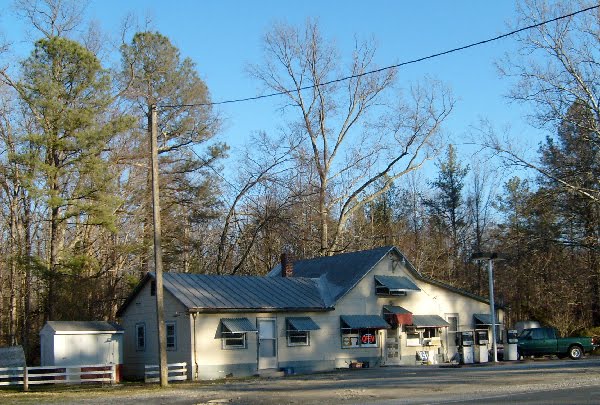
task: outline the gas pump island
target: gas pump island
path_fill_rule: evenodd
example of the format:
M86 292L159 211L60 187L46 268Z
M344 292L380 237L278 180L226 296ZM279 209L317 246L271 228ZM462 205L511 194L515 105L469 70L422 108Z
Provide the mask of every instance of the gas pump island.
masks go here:
M504 360L514 361L518 359L517 342L518 344L518 330L508 330L507 335L507 344L505 345Z
M475 330L475 346L474 350L475 354L475 363L486 363L489 361L488 354L488 344L489 340L488 329L484 330Z
M474 338L474 331L464 331L457 333L458 340L459 340L458 344L463 364L470 364L474 363Z

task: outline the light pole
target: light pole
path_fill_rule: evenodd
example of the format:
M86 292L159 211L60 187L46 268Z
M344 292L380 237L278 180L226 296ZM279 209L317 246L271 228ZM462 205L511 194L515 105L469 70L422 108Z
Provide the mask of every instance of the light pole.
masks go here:
M503 255L493 252L477 252L479 253L474 253L471 257L472 260L477 262L482 261L488 261L489 294L490 308L490 314L492 326L492 346L494 362L498 362L497 355L496 321L494 294L493 265L494 260L502 260L504 259Z

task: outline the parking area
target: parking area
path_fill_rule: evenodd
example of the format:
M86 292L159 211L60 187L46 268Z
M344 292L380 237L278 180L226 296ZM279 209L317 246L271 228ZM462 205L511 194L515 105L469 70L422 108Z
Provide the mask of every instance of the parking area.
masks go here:
M428 403L468 402L485 400L489 403L501 403L513 400L526 403L525 399L528 395L535 403L591 403L589 398L599 398L594 393L600 393L600 357L589 357L580 361L542 359L519 362L453 367L424 366L412 367L383 367L364 369L348 369L313 375L301 375L270 379L254 378L196 383L173 384L168 389L161 389L156 386L122 385L115 387L89 389L64 387L59 391L22 393L18 392L0 392L0 403L15 403L107 404L111 403L134 404L213 404L226 403L256 405L285 404L305 404ZM555 399L565 397L564 402Z

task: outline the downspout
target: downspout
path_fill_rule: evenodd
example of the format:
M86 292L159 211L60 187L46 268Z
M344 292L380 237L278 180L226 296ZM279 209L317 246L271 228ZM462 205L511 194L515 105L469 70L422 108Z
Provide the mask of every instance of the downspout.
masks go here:
M198 313L194 312L190 315L192 315L193 321L193 344L194 348L193 352L194 372L194 381L198 381L198 376L199 368L197 360L196 331L196 318L197 314Z

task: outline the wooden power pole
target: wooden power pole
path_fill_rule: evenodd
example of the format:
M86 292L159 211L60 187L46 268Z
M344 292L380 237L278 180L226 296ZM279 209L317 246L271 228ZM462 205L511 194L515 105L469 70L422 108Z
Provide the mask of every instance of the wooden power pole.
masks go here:
M163 285L163 269L161 239L161 226L160 213L158 167L158 152L157 139L158 135L157 112L157 106L154 104L150 106L149 123L150 132L152 185L152 195L154 234L154 258L155 264L156 304L159 361L160 375L160 384L162 388L168 386L168 370L166 348L166 334L164 318Z

